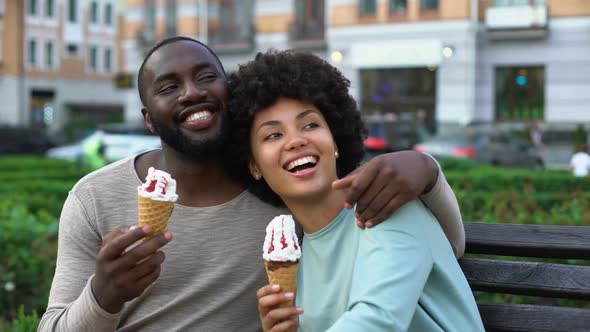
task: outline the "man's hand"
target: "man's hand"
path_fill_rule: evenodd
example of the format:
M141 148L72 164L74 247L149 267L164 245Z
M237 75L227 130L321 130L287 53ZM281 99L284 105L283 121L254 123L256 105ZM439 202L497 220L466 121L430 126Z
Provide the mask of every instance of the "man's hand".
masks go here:
M150 226L127 229L116 229L103 238L103 244L98 254L96 264L96 272L92 282L92 291L100 306L110 313L116 313L120 311L125 303L137 297L159 277L161 265L165 257L164 253L160 249L172 239L172 234L167 232L145 241L133 248L128 250L129 247L153 231Z
M282 293L279 285L268 285L259 289L257 292L259 315L262 325L263 331L278 332L282 331L287 332L292 331L296 331L299 325L299 315L303 313L303 309L299 307L292 307L280 308L279 305L283 302L294 299L295 293Z
M412 151L401 151L377 156L340 180L333 182L332 188L346 190L346 201L345 208L351 208L356 204L357 225L362 228L374 226L387 218L400 207L406 203L431 190L435 184L438 176L438 168L433 159L423 153Z

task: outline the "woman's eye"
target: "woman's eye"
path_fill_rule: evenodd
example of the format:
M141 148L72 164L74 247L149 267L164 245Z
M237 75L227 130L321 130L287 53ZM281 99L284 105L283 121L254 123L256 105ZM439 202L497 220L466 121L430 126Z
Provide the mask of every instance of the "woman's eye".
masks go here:
M311 129L319 127L320 126L316 123L311 123L307 124L304 128L305 129Z
M264 137L265 142L266 141L269 140L273 140L278 138L282 136L281 135L280 133L273 133L271 134L270 134Z

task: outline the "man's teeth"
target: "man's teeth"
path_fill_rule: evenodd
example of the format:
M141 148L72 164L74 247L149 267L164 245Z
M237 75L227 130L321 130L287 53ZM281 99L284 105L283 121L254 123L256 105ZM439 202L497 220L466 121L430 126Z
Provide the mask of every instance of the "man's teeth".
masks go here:
M289 171L298 166L300 166L309 163L316 164L317 162L317 157L311 156L307 156L293 161L288 164L286 168Z
M200 111L202 112L198 112L191 115L186 119L186 122L189 122L196 121L208 118L211 116L211 112L209 111Z

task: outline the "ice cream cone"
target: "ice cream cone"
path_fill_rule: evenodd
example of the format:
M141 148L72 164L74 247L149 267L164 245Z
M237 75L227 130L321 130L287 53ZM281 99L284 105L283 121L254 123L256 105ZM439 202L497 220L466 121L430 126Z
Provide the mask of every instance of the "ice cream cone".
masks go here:
M139 227L148 225L152 227L153 231L147 238L150 238L165 232L168 224L168 220L171 214L175 204L173 201L161 201L141 196L138 196L139 223Z
M297 286L297 280L298 268L299 262L287 262L271 261L265 260L265 266L268 278L270 284L277 284L281 286L281 291L286 292L291 292L295 293ZM279 306L282 308L286 307L290 307L294 305L294 300L284 302Z

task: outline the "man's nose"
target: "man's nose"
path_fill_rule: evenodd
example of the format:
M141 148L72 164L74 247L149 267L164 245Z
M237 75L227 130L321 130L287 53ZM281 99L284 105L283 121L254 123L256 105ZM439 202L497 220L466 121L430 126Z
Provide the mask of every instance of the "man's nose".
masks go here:
M186 83L183 93L179 98L179 102L182 104L183 103L190 102L194 102L199 100L207 95L207 90L197 85L192 82Z

